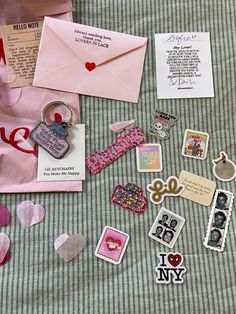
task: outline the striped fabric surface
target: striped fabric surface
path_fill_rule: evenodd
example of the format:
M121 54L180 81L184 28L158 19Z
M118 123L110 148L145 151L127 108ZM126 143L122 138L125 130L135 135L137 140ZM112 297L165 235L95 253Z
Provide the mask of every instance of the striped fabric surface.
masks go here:
M12 241L10 262L0 269L0 314L71 314L75 313L88 314L180 313L224 313L231 314L236 313L236 291L235 287L236 265L236 239L235 235L236 219L234 207L224 252L220 254L207 249L202 245L211 209L181 198L166 198L162 206L186 218L186 222L174 248L169 249L149 238L147 234L161 206L150 203L144 215L137 215L111 204L111 193L116 185L133 182L144 188L156 175L152 173L138 173L136 169L136 157L134 148L96 176L88 174L83 193L48 193L9 195L1 195L1 202L11 208L12 218L10 225L0 230L9 235ZM235 0L200 0L196 1L166 0L145 1L141 0L81 0L74 2L75 20L80 23L149 38L139 102L135 104L86 96L81 96L82 122L86 124L86 154L106 148L116 138L107 126L116 121L136 119L139 126L146 132L150 124L152 109L157 108L177 115L179 119L170 133L170 138L162 143L163 157L163 171L159 176L164 179L171 175L179 175L182 169L213 180L211 160L217 158L220 150L226 151L232 160L236 161L235 145L236 94L235 72L236 62L235 50L236 44L236 32L235 25L236 9ZM209 99L157 100L155 70L154 33L187 32L185 31L210 32L215 93L215 98ZM130 241L122 262L119 266L113 265L94 256L96 245L103 229L107 224L129 234ZM181 252L184 257L184 265L187 269L182 285L159 285L155 283L155 267L157 263L157 252ZM204 161L181 157L181 150L183 135L186 127L210 133L208 158ZM80 233L87 238L88 244L85 250L70 263L65 263L56 253L53 246L54 240L62 233ZM16 213L17 204L28 199L44 205L46 209L46 216L44 222L24 231L17 220ZM235 193L235 180L228 183L217 181L218 187ZM147 134L147 142L155 142L154 138Z

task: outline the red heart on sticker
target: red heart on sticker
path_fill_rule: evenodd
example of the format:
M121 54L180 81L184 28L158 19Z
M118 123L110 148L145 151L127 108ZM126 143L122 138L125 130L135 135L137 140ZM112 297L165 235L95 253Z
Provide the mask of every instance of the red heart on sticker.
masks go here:
M95 69L96 65L94 62L87 62L86 61L85 66L88 71L91 71Z
M169 254L168 257L168 261L173 267L177 267L182 261L182 256L179 254Z
M121 241L117 239L111 238L113 237L108 237L105 242L106 242L108 249L108 250L112 251L117 249L121 247Z

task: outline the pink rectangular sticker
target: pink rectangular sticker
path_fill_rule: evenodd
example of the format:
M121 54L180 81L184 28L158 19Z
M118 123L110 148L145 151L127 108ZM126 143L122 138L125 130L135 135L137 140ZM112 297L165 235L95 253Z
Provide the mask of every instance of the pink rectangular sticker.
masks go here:
M96 249L95 251L95 255L100 258L110 262L114 264L119 264L121 261L127 247L129 239L129 235L112 227L106 226L103 231Z

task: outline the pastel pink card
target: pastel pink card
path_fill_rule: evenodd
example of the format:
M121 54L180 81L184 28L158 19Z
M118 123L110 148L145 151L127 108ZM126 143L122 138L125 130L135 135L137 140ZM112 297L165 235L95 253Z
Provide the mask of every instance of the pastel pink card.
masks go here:
M124 254L129 241L129 235L119 230L109 226L106 226L103 231L96 249L95 251L95 255L100 258L107 261L117 265L120 264Z

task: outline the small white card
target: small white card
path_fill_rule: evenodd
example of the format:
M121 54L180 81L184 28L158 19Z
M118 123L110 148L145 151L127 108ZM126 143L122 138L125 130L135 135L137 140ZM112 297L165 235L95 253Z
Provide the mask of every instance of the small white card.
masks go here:
M77 124L68 129L68 135L67 139L70 144L70 149L62 159L56 159L53 157L40 147L39 146L38 162L37 177L37 181L48 181L81 180L85 180L85 124Z
M211 52L210 45L210 37L208 32L195 32L193 33L175 33L155 34L156 64L157 86L157 91L158 99L191 98L214 97L214 92L212 70Z

